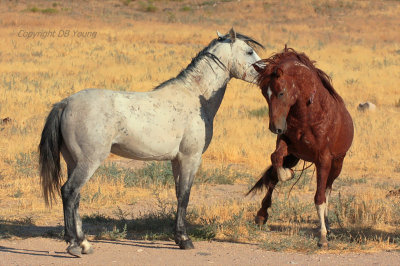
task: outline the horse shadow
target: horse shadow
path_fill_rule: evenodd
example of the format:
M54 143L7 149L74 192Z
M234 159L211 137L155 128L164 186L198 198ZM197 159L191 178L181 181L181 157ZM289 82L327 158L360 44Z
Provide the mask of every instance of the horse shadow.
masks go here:
M5 239L15 237L21 238L42 237L46 237L58 239L62 239L63 230L63 226L59 225L55 226L38 226L34 224L31 218L28 217L23 219L17 220L10 220L0 219L0 239Z
M142 214L135 218L129 219L123 217L115 218L104 216L100 214L94 214L82 217L84 231L89 235L94 236L94 241L109 241L115 243L122 239L129 240L136 245L137 244L139 246L146 242L139 242L145 240L154 240L171 241L171 245L165 245L164 248L174 247L178 248L174 243L175 212L170 211L164 212L150 212L146 214ZM215 230L211 227L194 223L188 222L186 223L189 236L195 240L212 240L215 236Z
M174 242L174 231L175 217L173 213L161 214L146 214L132 219L107 217L101 214L94 214L82 217L84 230L90 237L92 243L103 243L111 245L128 245L137 248L172 249L180 249ZM4 239L16 237L21 238L30 238L41 237L54 239L62 241L64 229L62 225L52 226L41 226L35 225L28 219L12 221L0 219L0 239ZM366 227L352 228L332 228L329 237L330 245L333 249L339 242L344 242L356 245L363 245L370 241L377 241L377 239L394 243L400 244L400 234L397 232L387 232L372 228ZM254 245L258 244L245 242L233 239L225 240L221 240L215 239L216 230L210 225L187 223L188 233L193 240L204 240ZM299 234L311 238L318 239L319 233L317 224L308 223L297 226L292 224L286 225L280 225L272 224L268 226L271 232L285 232L289 234ZM7 247L3 244L0 248L0 254L4 252L20 254L27 254L35 256L48 256L61 258L70 256L63 252L51 252L44 250L34 250L11 247ZM168 241L166 242L147 241L151 240Z
M385 241L390 243L394 243L400 245L400 231L389 232L381 230L366 226L361 226L359 227L354 227L350 228L342 227L336 228L331 228L328 233L328 238L329 244L333 249L338 243L343 242L350 244L359 245L363 246L371 241ZM318 239L320 235L318 223L313 224L303 224L298 226L294 225L269 225L269 230L272 232L286 232L289 234L298 234L304 236L308 236L309 238ZM400 250L394 250L400 252L400 251Z
M171 249L179 249L179 247L173 242L173 230L174 219L171 217L140 217L136 219L118 219L110 218L97 214L99 215L83 216L84 231L89 235L92 243L103 243L111 245L127 245L138 248ZM42 226L36 225L28 218L18 220L8 220L0 219L0 239L9 239L11 240L15 238L24 239L40 237L53 239L63 241L64 228L62 225L52 226ZM34 249L20 248L12 246L10 240L10 245L3 241L0 247L0 254L10 253L22 255L36 256L42 256L58 258L73 258L65 252L67 251L50 251L42 249ZM164 240L172 240L168 242L157 243L144 240L153 240L151 239ZM198 230L198 225L190 225L191 229Z
M20 220L8 220L0 219L0 239L12 239L16 237L24 239L29 238L39 237L52 238L62 240L63 226L38 226L33 224L32 219L28 218L25 218ZM71 258L64 252L50 252L47 250L31 249L17 248L9 246L5 246L5 244L3 241L3 245L0 245L0 254L5 253L21 254L25 255L38 256L42 256L60 258Z
M50 253L49 251L45 250L39 250L27 249L8 247L4 246L0 246L0 254L3 253L8 253L19 254L35 256L41 256L59 258L73 258L70 256L66 254L68 253L64 252L56 252Z
M92 243L103 243L115 245L127 245L139 248L180 249L174 242L174 233L175 217L173 213L165 214L150 214L131 219L119 218L112 218L98 213L82 217L83 225L83 229ZM12 239L16 237L24 239L38 237L55 239L63 242L64 227L62 225L52 226L42 226L36 225L28 218L19 220L8 220L0 219L0 239ZM64 252L52 252L51 255L48 251L40 250L20 249L3 245L0 245L0 254L4 252L37 256L71 257ZM196 240L211 240L215 235L212 231L199 224L187 223L189 235ZM170 242L156 243L148 240L162 240Z

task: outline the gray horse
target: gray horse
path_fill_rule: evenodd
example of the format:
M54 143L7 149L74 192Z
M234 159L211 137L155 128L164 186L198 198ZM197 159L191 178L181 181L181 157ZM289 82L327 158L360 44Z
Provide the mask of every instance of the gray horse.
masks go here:
M67 251L72 255L77 256L94 252L82 231L82 223L78 212L81 189L99 166L108 156L110 152L117 155L138 160L171 160L178 203L175 230L175 241L181 249L190 249L194 247L186 232L185 219L193 179L201 161L201 157L209 145L212 138L214 118L223 98L227 84L232 77L254 83L257 73L251 65L261 59L252 48L261 45L254 40L231 29L229 33L223 36L218 33L218 38L214 40L196 56L188 66L175 78L170 79L149 92L124 92L95 89L83 90L55 104L47 119L43 130L39 147L40 155L40 173L44 197L47 205L53 200L60 189L63 203L65 230L65 239L69 244ZM68 179L61 188L60 167L60 151L67 165Z

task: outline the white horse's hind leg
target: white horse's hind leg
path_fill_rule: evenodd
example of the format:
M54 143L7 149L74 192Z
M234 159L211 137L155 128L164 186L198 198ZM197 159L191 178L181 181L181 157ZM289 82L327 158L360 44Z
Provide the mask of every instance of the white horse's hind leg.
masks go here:
M79 243L80 241L81 253L84 254L92 254L93 252L91 245L86 238L85 235L82 230L82 222L81 218L79 214L79 208L80 196L80 192L76 200L74 210L74 218L76 231L78 242Z
M88 181L100 164L87 161L82 162L78 162L75 168L71 172L66 183L62 186L61 191L63 203L65 228L65 240L70 244L67 250L69 254L79 257L83 254L91 253L91 249L82 230L82 223L78 212L80 197L80 191L84 184Z
M64 221L64 237L65 241L71 245L74 244L76 247L76 239L74 230L73 226L75 223L73 219L73 216L67 208L68 204L68 195L65 193L63 193L63 189L61 189L62 199L63 203ZM67 165L68 181L64 184L63 188L65 186L73 175L74 171L76 167L76 163L73 159L71 154L66 147L64 143L61 147L61 152L64 159Z
M82 241L82 242L80 246L82 249L81 253L84 254L92 254L93 252L93 248L92 248L90 243L88 242L86 238Z
M183 155L178 157L179 169L179 179L175 179L180 183L177 186L178 189L177 194L178 205L175 229L175 241L181 249L193 249L194 247L190 239L187 234L186 229L185 221L186 214L186 210L189 202L190 192L194 177L197 171L201 161L201 153L196 155L188 156Z

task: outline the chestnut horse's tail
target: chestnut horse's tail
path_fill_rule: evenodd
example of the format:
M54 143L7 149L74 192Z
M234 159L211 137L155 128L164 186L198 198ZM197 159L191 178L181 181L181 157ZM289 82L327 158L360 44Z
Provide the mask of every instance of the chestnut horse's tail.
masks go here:
M67 103L63 101L54 105L53 108L48 116L41 136L41 140L39 146L39 165L42 189L45 202L47 206L51 204L52 200L54 200L56 195L56 190L59 193L61 185L60 156L60 148L63 141L61 131L61 116L67 104Z
M246 197L247 196L252 193L255 193L262 190L265 185L266 188L269 184L271 179L271 175L273 174L273 168L271 165L264 173L254 186L246 193Z
M270 166L264 173L262 176L246 195L247 197L250 193L254 193L259 191L263 189L263 186L268 187L273 183L274 183L274 185L278 182L278 178L276 172L275 170L274 172L273 166ZM295 156L291 154L287 155L289 156L284 157L283 163L283 167L286 168L290 168L290 169L297 165L300 159ZM308 167L304 169L303 170L303 171L308 168ZM275 180L276 182L273 181Z

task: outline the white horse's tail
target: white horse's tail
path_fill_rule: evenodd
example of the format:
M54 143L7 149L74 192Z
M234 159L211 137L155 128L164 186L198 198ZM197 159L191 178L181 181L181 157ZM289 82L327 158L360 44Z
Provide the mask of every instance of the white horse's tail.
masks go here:
M54 105L53 108L48 116L41 136L41 140L39 146L39 165L42 189L45 202L48 207L56 197L56 190L59 195L61 184L60 157L60 148L63 140L62 137L60 123L61 125L61 116L67 104L64 100Z

